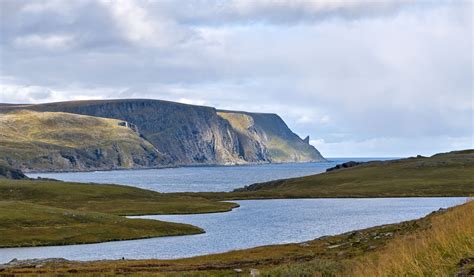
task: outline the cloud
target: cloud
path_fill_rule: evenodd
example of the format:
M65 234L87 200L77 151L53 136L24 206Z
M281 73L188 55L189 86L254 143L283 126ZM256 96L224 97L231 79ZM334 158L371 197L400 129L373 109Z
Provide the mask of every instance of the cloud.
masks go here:
M400 157L412 157L418 155L429 156L443 152L449 152L455 150L472 148L472 136L454 137L446 135L434 137L426 136L417 138L418 147L413 147L413 142L402 137L381 137L362 140L347 140L336 142L328 142L321 138L309 141L313 145L323 153L329 153L326 157L389 157L393 158Z
M466 138L473 137L473 86L472 3L460 1L421 2L417 1L207 1L92 1L17 1L1 1L0 71L1 79L0 102L39 102L89 98L151 98L214 106L218 108L278 113L298 135L323 139L322 153L330 156L342 149L349 155L363 149L370 154L394 153L403 144L403 154L410 150L444 149L443 142L455 147L474 147Z
M14 41L15 45L20 48L26 47L31 48L44 48L52 50L56 49L63 49L71 47L74 40L73 36L69 35L28 35L26 36L17 37Z
M400 11L405 7L415 4L414 1L402 0L374 1L370 0L348 1L344 1L322 0L318 1L296 0L262 0L258 1L244 0L232 0L228 1L193 1L186 4L181 4L178 9L171 1L162 1L157 5L157 9L165 9L176 17L178 21L184 24L195 25L219 25L248 24L259 23L285 25L326 20L332 18L341 18L355 20L362 18L369 17L387 16Z
M110 11L117 25L122 31L126 39L133 43L137 43L138 45L160 47L173 45L183 40L192 35L190 31L180 27L174 22L174 20L161 13L149 14L149 13L146 7L140 6L140 4L145 2L126 0L116 0L112 1L108 0L101 1Z

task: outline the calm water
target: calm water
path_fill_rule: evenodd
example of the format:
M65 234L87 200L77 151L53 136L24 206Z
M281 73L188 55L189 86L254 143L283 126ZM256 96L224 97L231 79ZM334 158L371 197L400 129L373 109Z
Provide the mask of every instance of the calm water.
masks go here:
M344 162L352 160L356 161L385 160L389 158L331 158L330 162L318 163L271 164L258 165L215 167L190 167L159 169L137 170L102 171L92 172L27 174L30 177L34 177L52 178L60 180L90 183L108 183L130 185L142 188L163 192L188 192L211 191L230 191L236 188L255 183L279 179L305 176L323 172L328 168Z
M157 258L162 259L185 257L221 252L264 245L306 241L325 235L330 235L348 231L382 224L398 222L421 217L442 207L448 207L465 202L466 198L385 198L383 199L305 199L283 200L258 200L236 201L242 206L230 212L198 215L185 215L145 216L141 218L147 218L186 223L192 224L204 228L207 233L198 235L137 240L84 245L25 248L12 248L0 249L0 264L15 258L23 259L34 258L61 257L68 259L79 260L118 259L123 257L133 259Z

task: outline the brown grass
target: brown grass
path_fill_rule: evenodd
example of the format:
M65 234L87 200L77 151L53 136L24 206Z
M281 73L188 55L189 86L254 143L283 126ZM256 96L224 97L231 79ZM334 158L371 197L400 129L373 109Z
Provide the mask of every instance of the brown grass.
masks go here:
M461 259L474 257L474 201L471 201L466 204L452 209L448 212L432 217L432 227L426 230L421 231L408 236L401 237L396 239L387 246L384 250L357 263L353 276L455 276L459 269L459 263Z

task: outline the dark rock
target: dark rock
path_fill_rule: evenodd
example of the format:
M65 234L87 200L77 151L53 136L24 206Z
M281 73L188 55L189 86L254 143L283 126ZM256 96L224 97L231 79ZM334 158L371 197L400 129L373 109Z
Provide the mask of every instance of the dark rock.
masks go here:
M340 164L339 164L333 167L326 169L326 172L328 172L345 168L348 168L360 165L364 163L365 162L360 162L351 161L347 162L344 163Z
M457 277L469 277L474 276L474 257L468 257L460 260L458 264L457 264L459 268L458 272L456 274Z
M13 168L7 165L1 164L0 165L0 178L15 179L29 179L21 170Z

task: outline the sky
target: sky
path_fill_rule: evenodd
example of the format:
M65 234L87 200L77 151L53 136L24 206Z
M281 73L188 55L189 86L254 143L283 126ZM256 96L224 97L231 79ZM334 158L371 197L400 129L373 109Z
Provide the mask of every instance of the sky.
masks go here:
M278 113L294 132L302 137L309 135L312 143L325 157L398 157L426 155L460 149L474 148L473 43L473 5L471 1L438 1L310 0L231 0L227 1L199 0L194 1L60 0L0 0L0 103L37 103L83 99L138 98L162 99L225 109Z

